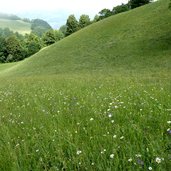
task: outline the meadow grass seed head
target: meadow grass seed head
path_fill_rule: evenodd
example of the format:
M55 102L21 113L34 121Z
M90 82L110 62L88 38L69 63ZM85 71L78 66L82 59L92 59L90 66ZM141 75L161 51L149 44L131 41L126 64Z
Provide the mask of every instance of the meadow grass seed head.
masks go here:
M124 139L124 136L122 136L121 135L120 140Z

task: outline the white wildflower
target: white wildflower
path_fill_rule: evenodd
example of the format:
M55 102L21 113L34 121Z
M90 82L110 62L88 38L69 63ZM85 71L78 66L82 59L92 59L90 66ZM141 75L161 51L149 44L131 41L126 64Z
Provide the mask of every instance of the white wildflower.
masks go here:
M116 138L117 136L118 135L113 135L113 138Z
M112 116L112 114L109 114L108 117L111 118Z
M168 124L171 124L171 121L167 121Z
M155 160L158 164L161 163L161 159L158 157L157 156Z
M132 162L132 158L131 158L127 160L129 161L127 162Z
M110 154L110 158L113 159L114 158L114 154Z
M141 158L141 154L136 154L135 156L139 158L140 156Z
M90 121L93 121L94 119L95 118L90 118Z
M78 150L77 153L77 155L79 155L83 152L79 150Z
M152 170L152 167L150 166L149 165L148 170Z

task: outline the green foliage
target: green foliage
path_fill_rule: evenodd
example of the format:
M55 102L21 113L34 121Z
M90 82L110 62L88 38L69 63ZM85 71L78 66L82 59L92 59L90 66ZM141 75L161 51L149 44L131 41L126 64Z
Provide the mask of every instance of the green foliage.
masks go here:
M55 38L56 41L58 41L64 38L65 34L60 30L54 30Z
M123 5L119 5L113 8L112 12L114 13L112 14L116 14L128 11L129 9L129 5L127 4L121 4Z
M63 35L66 35L67 27L66 25L62 25L59 30L59 31L63 33Z
M113 12L108 9L104 8L106 9L102 9L99 13L99 19L101 20L110 16L113 15Z
M6 60L5 53L6 48L5 45L5 39L1 37L0 38L0 63L6 62L4 61Z
M91 18L87 15L84 14L80 16L79 23L79 27L82 28L86 27L87 26L91 23L90 19Z
M41 49L42 45L40 38L36 35L32 33L31 34L26 36L26 42L27 56L30 56L36 53Z
M132 9L146 4L150 3L150 0L130 0L129 3L129 4L131 8Z
M56 42L56 39L55 34L53 30L50 30L46 32L43 36L43 40L45 44L46 46L47 44L47 46L52 44Z
M66 35L67 36L79 30L79 24L74 15L70 15L67 20L66 25L67 26Z
M41 19L35 19L31 21L31 25L32 33L37 35L40 36L41 36L46 32L51 29L52 29L50 25L45 21Z
M47 44L47 46L52 44L62 39L63 37L64 39L64 34L59 30L50 30L46 32L43 36L43 41L46 46Z
M99 15L95 15L94 20L93 18L93 23L99 21L100 19L99 20Z
M22 59L23 59L22 51L22 47L19 41L16 36L12 36L8 37L5 41L5 46L7 55L6 62L18 61Z

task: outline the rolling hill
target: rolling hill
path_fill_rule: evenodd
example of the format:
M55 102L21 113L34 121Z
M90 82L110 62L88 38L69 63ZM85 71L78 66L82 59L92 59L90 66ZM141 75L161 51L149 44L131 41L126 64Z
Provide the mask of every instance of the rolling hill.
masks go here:
M113 16L91 25L44 49L26 60L17 63L5 64L0 64L0 171L28 170L43 171L63 170L80 171L116 171L120 170L133 171L151 170L160 171L169 171L171 167L170 158L171 152L170 147L171 127L170 129L171 95L171 39L170 32L171 24L170 20L171 16L171 12L168 8L169 0L161 0L144 6Z
M153 3L125 13L110 17L102 21L92 25L68 37L54 45L51 46L45 49L28 59L18 64L18 66L11 72L19 75L54 74L58 73L88 70L93 70L110 69L114 70L121 69L130 70L138 68L144 70L147 68L156 69L161 69L170 70L171 62L170 54L171 38L169 35L171 25L170 21L171 13L168 8L168 2L158 1L160 2Z
M21 20L14 20L4 19L0 18L0 28L8 28L13 31L16 32L17 32L24 35L24 34L28 33L28 35L31 31L31 24L23 21Z

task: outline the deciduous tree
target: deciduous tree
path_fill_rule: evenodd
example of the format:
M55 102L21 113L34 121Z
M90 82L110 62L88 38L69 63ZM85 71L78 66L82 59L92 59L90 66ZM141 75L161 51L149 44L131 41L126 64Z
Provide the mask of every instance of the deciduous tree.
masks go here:
M82 28L86 27L87 26L91 23L90 19L91 18L87 15L84 14L80 16L79 23L79 27Z
M129 3L129 4L131 8L132 9L146 4L150 3L151 0L130 0Z
M67 20L66 27L67 25L66 36L67 36L79 30L79 24L74 15L70 15Z

